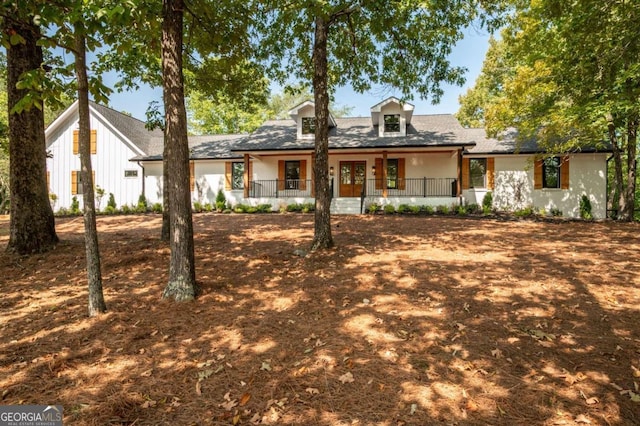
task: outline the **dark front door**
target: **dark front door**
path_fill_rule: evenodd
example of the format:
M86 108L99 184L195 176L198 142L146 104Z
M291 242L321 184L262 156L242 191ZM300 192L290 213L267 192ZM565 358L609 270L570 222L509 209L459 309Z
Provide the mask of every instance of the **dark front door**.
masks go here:
M359 197L366 179L366 162L362 161L342 161L340 164L340 182L339 197Z

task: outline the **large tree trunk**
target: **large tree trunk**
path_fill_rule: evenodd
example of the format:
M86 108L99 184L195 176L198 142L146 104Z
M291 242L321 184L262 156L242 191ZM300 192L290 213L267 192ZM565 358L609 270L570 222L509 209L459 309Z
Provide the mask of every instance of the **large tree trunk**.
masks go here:
M636 157L637 151L637 145L638 117L634 115L628 117L627 126L627 177L626 186L624 194L625 204L621 219L628 221L632 221L634 218L635 203L636 183L636 165L637 161Z
M76 25L75 44L75 68L77 83L79 120L78 151L80 155L84 218L84 232L88 285L88 313L90 318L106 311L106 306L103 295L100 258L96 222L95 202L90 149L90 131L89 90L86 66L86 42L81 30Z
M169 191L169 170L167 158L167 145L165 142L165 146L163 149L163 159L162 163L163 167L163 203L162 218L161 237L161 241L169 242L170 236L170 214Z
M612 193L614 197L611 201L612 207L617 213L615 218L617 219L621 217L622 212L625 208L625 200L622 195L624 191L623 170L623 164L620 144L619 143L619 139L617 135L617 130L612 116L608 116L608 126L609 140L612 147L614 164L614 179Z
M316 126L315 131L315 162L314 166L315 182L315 196L316 200L315 207L314 236L310 250L330 248L334 245L331 231L330 216L330 209L331 199L328 168L328 125L329 109L328 84L327 43L329 24L324 18L318 17L315 24L315 35L313 55L313 65L314 69L313 82Z
M193 231L189 177L189 154L187 136L187 120L184 99L184 91L182 67L183 0L163 0L162 59L163 91L166 120L165 137L165 152L168 165L169 183L170 247L171 251L169 277L169 281L163 293L164 298L173 298L177 301L193 300L197 294L197 287L195 277L195 268Z
M48 195L46 172L46 146L44 130L44 117L42 109L34 106L19 113L11 113L12 108L27 94L27 90L20 90L15 87L22 73L39 69L43 62L42 49L36 44L40 38L40 28L31 23L32 18L12 20L4 17L4 34L19 34L25 42L7 47L7 66L10 169L10 235L7 250L25 254L48 251L59 241L55 231L55 222Z

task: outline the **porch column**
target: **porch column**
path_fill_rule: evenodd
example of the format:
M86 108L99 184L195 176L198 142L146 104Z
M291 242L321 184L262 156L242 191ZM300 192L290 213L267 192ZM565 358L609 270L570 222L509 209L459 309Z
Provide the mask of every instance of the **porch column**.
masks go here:
M383 150L382 155L383 153L382 166L382 187L383 191L382 194L384 198L387 198L388 192L387 188L388 184L387 166L387 162L388 158L387 159L388 152Z
M250 169L250 158L249 154L244 154L244 170L243 177L244 197L245 199L249 198L249 188L251 176L249 175Z
M456 196L459 197L461 196L461 192L462 186L461 188L462 176L462 149L458 149L457 152L457 171L456 192Z

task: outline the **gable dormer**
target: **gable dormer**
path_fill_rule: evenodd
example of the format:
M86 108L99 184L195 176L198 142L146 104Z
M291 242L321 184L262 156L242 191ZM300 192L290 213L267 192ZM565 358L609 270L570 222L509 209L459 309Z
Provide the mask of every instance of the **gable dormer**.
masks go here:
M314 102L307 100L290 110L289 113L290 117L296 122L297 130L297 139L315 139L315 106ZM332 115L329 113L329 128L336 127L336 123Z
M404 103L394 97L390 97L371 108L372 121L373 127L378 126L378 137L395 137L406 136L407 132L407 127L411 122L414 106L409 103Z

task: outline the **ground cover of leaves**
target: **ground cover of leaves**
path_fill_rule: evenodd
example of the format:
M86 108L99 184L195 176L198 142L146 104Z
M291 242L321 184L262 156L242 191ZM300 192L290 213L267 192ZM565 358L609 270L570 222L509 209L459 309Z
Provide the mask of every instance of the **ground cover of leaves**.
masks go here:
M392 216L336 216L331 219L336 249L299 256L310 244L313 233L313 214L240 215L198 214L194 216L197 274L203 294L194 302L178 304L160 298L167 279L169 248L158 240L161 218L155 215L98 217L107 314L88 319L82 218L57 219L59 246L49 253L24 257L0 253L0 404L63 404L65 425L241 425L264 424L293 425L640 425L640 251L639 224L517 221L469 218ZM0 247L8 242L8 217L0 217Z

